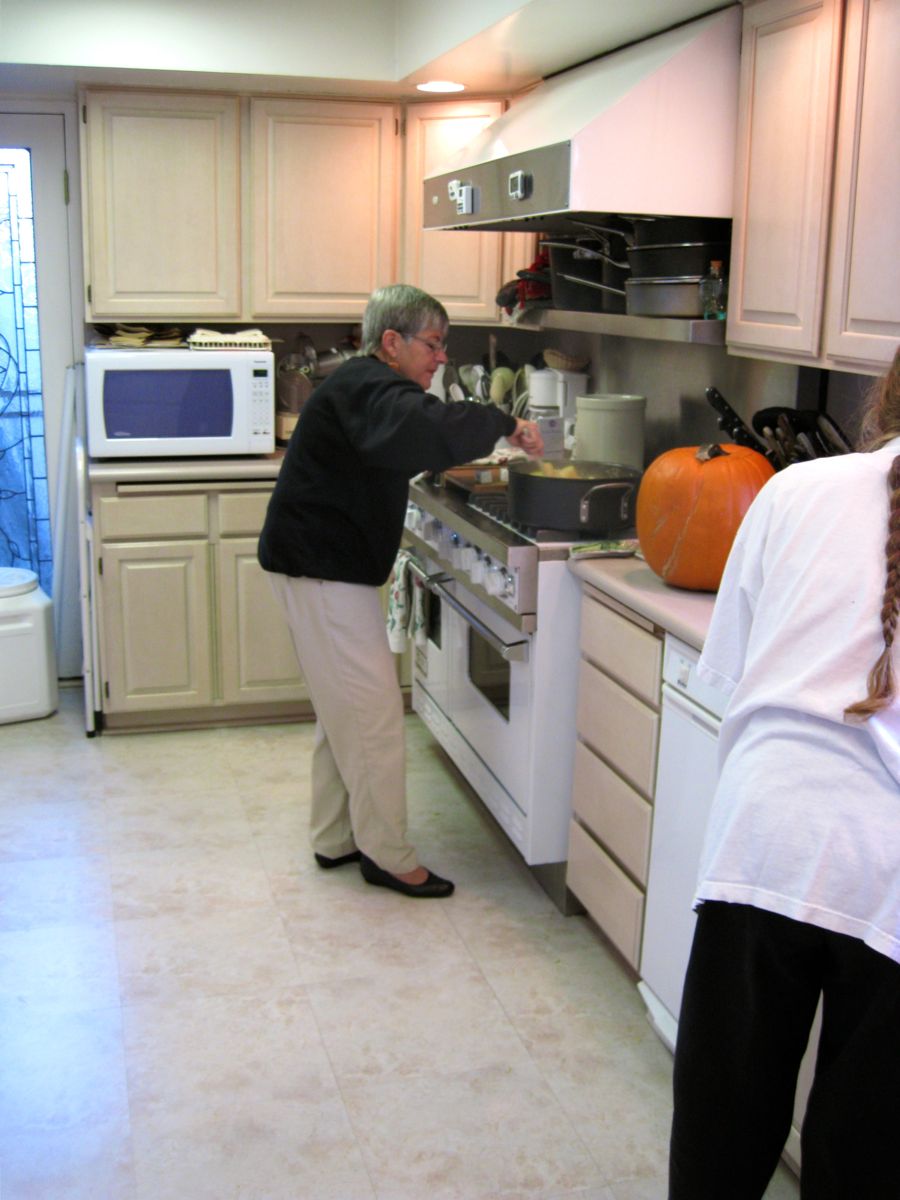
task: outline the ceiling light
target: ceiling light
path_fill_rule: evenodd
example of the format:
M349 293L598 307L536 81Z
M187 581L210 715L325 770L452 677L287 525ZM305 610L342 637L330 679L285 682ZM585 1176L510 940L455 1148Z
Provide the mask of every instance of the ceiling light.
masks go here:
M448 93L461 91L465 89L465 85L457 82L441 80L435 80L416 84L417 89L425 92L444 93Z

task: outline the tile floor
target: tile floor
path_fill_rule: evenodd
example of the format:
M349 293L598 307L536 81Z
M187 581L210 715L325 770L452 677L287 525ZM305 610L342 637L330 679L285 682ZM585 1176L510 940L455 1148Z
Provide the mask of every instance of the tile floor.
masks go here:
M420 903L365 885L354 867L324 873L314 866L305 837L309 724L85 738L79 689L64 689L56 716L0 727L0 1196L4 1200L577 1200L664 1200L671 1060L648 1026L633 982L584 918L560 916L414 716L408 718L411 828L428 864L458 882L452 900ZM771 1200L797 1197L795 1178L783 1167L767 1192Z

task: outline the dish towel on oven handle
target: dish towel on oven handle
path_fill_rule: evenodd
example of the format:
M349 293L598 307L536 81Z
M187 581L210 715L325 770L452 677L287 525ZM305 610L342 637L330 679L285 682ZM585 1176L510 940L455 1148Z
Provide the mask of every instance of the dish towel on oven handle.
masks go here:
M399 654L405 651L408 639L412 639L418 646L425 643L425 589L410 567L411 553L402 549L397 556L389 588L386 624L389 643L392 651Z

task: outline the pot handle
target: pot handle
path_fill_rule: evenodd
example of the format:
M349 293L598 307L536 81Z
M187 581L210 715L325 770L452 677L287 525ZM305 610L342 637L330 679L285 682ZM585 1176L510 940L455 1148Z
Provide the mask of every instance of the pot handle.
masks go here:
M597 290L612 293L619 296L625 296L627 292L623 289L615 288L610 286L561 273L559 277L566 281Z
M627 521L630 515L630 504L635 488L635 484L623 481L614 481L594 485L581 496L579 508L579 518L582 525L588 524L590 516L590 497L598 492L616 489L622 492L619 503L619 515L622 522Z

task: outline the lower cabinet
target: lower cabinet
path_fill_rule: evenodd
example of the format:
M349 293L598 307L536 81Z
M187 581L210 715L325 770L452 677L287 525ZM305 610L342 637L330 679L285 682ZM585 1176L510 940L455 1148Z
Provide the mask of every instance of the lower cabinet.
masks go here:
M101 484L92 487L96 570L95 609L105 723L113 726L125 717L125 724L208 723L258 715L310 715L311 708L285 619L255 554L272 482L250 484Z
M94 574L91 587L96 634L103 723L110 728L138 728L313 717L313 710L282 609L257 558L257 541L275 479L172 483L132 482L123 479L92 484ZM411 685L411 654L396 656L401 687L408 693ZM386 609L389 587L381 594Z
M660 715L659 711L663 641L651 622L586 586L582 600L581 625L581 658L578 689L577 728L567 880L567 886L631 966L638 967L648 867Z

